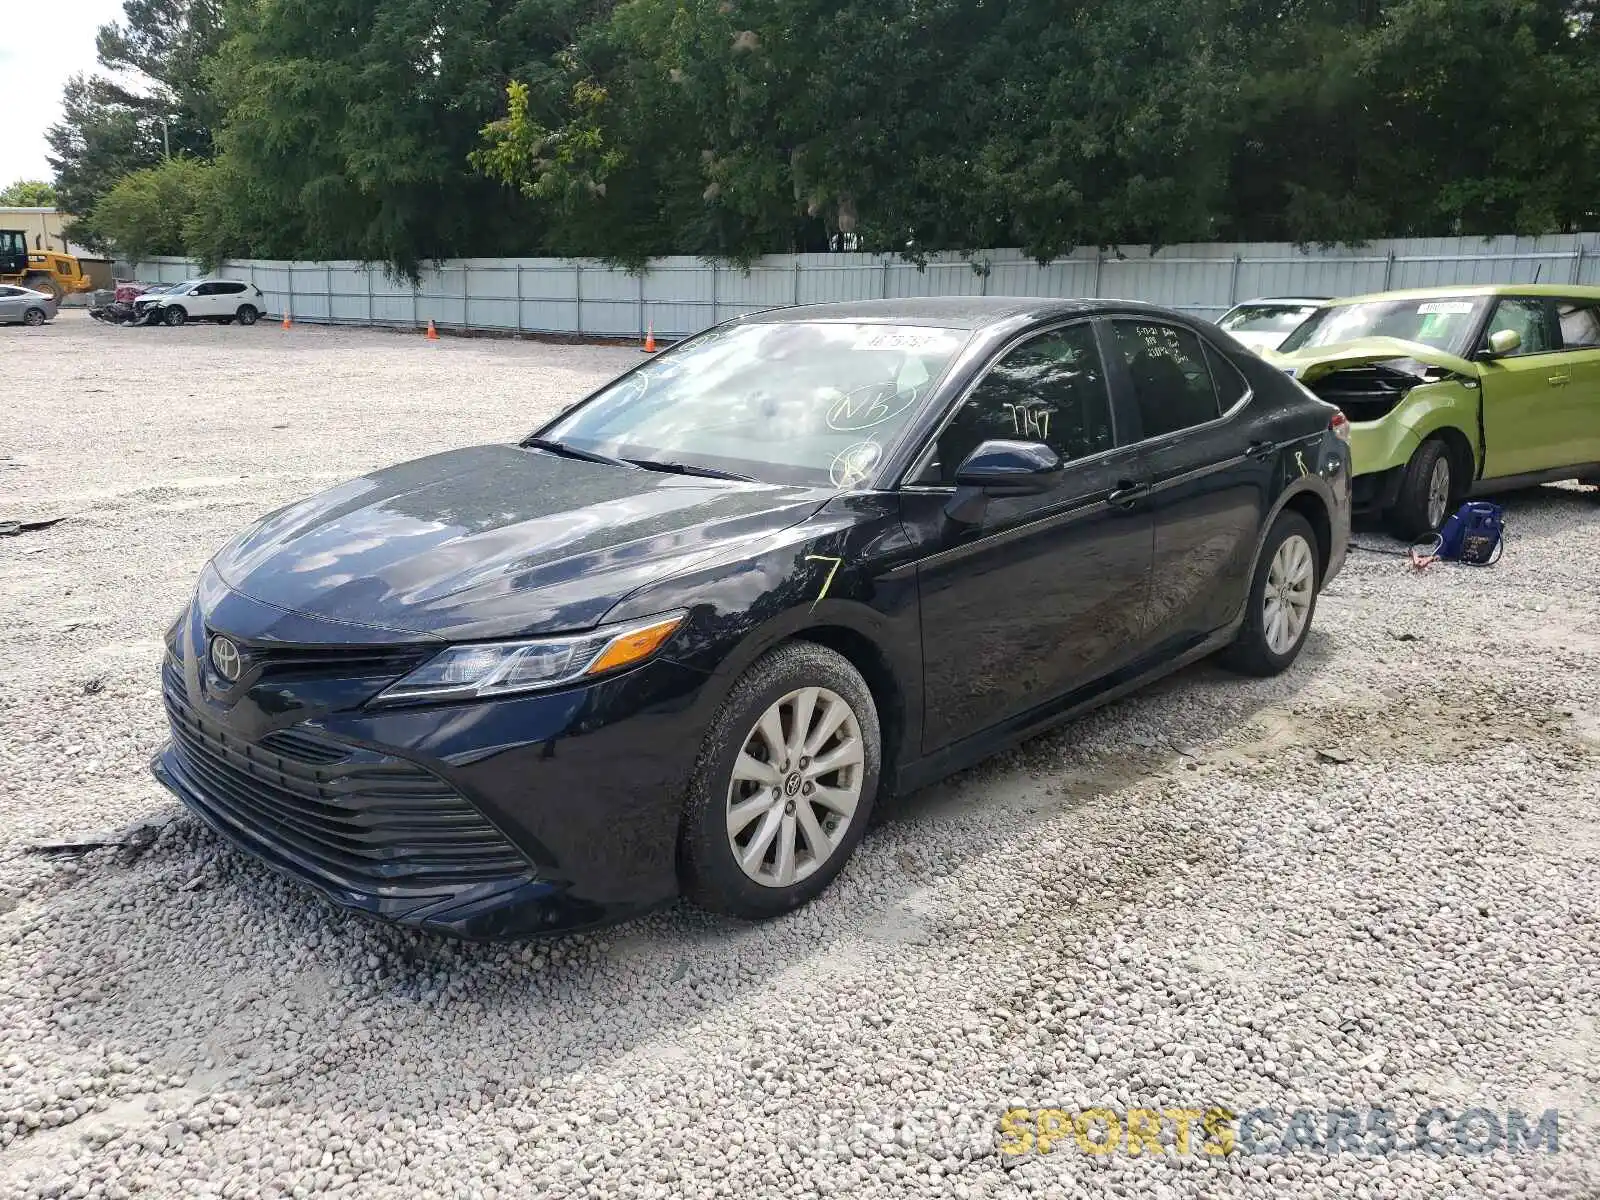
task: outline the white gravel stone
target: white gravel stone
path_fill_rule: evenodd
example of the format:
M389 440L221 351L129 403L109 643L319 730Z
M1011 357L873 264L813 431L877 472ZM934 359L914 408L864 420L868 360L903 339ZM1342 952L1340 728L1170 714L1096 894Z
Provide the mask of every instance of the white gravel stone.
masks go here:
M313 328L108 329L70 311L45 330L5 331L8 405L0 441L0 518L68 515L63 525L0 542L0 1197L55 1196L1126 1196L1591 1197L1600 1193L1600 882L1600 504L1570 487L1513 497L1507 554L1498 568L1409 570L1400 560L1357 553L1324 599L1302 661L1281 679L1247 682L1204 665L892 806L834 887L809 908L756 928L677 908L615 930L518 947L452 944L352 919L229 850L166 799L144 766L165 735L156 684L162 632L208 555L255 513L372 467L451 446L514 436L638 357L633 351ZM1559 1153L1244 1156L1182 1155L1171 1123L1143 1154L1087 1155L1068 1130L1049 1154L998 1154L1004 1110L1275 1108L1562 1112ZM24 847L156 818L141 854L96 849L77 861L27 854Z

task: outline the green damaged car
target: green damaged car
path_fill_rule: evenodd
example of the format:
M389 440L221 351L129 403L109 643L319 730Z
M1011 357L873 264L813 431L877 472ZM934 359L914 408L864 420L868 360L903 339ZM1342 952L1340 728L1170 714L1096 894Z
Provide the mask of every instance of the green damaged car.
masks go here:
M1600 483L1600 287L1494 285L1394 292L1329 301L1266 357L1324 400L1340 406L1350 422L1356 508L1382 512L1394 533L1412 539L1433 531L1464 497L1566 479Z

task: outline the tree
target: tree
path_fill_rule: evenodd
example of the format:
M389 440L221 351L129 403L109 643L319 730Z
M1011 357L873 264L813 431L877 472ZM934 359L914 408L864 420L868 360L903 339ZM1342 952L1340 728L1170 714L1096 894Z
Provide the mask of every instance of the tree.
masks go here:
M213 152L213 132L222 114L206 79L209 64L222 40L222 0L124 0L124 22L104 25L96 35L100 74L76 74L64 88L63 117L47 134L60 202L70 211L88 215L119 178L171 156L209 157ZM74 239L103 249L104 241L87 215L75 227Z
M126 174L97 202L89 217L94 228L123 259L132 262L158 255L182 255L190 252L207 234L206 221L215 219L214 191L218 182L215 167L194 158L176 158Z
M528 204L474 172L467 161L481 126L493 117L512 66L546 58L559 48L562 10L539 0L280 0L272 5L235 0L228 13L229 35L212 69L217 91L229 99L228 115L220 141L233 176L232 193L244 208L238 224L257 253L305 257L349 257L388 262L405 273L430 257L536 251L542 238Z
M27 207L54 207L58 201L55 188L45 181L20 179L0 190L0 206Z

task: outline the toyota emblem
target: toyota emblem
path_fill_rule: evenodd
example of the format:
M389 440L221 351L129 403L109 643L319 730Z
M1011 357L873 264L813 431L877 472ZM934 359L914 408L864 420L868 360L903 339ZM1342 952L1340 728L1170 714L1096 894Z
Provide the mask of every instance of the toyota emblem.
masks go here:
M241 674L242 657L236 644L225 636L214 636L211 642L210 657L212 665L220 677L230 683L237 682Z

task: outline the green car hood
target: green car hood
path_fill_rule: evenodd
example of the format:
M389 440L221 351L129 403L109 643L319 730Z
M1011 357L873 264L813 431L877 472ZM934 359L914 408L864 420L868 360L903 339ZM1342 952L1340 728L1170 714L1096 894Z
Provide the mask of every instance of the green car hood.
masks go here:
M1423 343L1385 337L1369 337L1341 343L1306 348L1290 353L1264 352L1262 357L1306 384L1339 369L1401 359L1411 359L1469 377L1477 377L1477 367L1466 359Z

